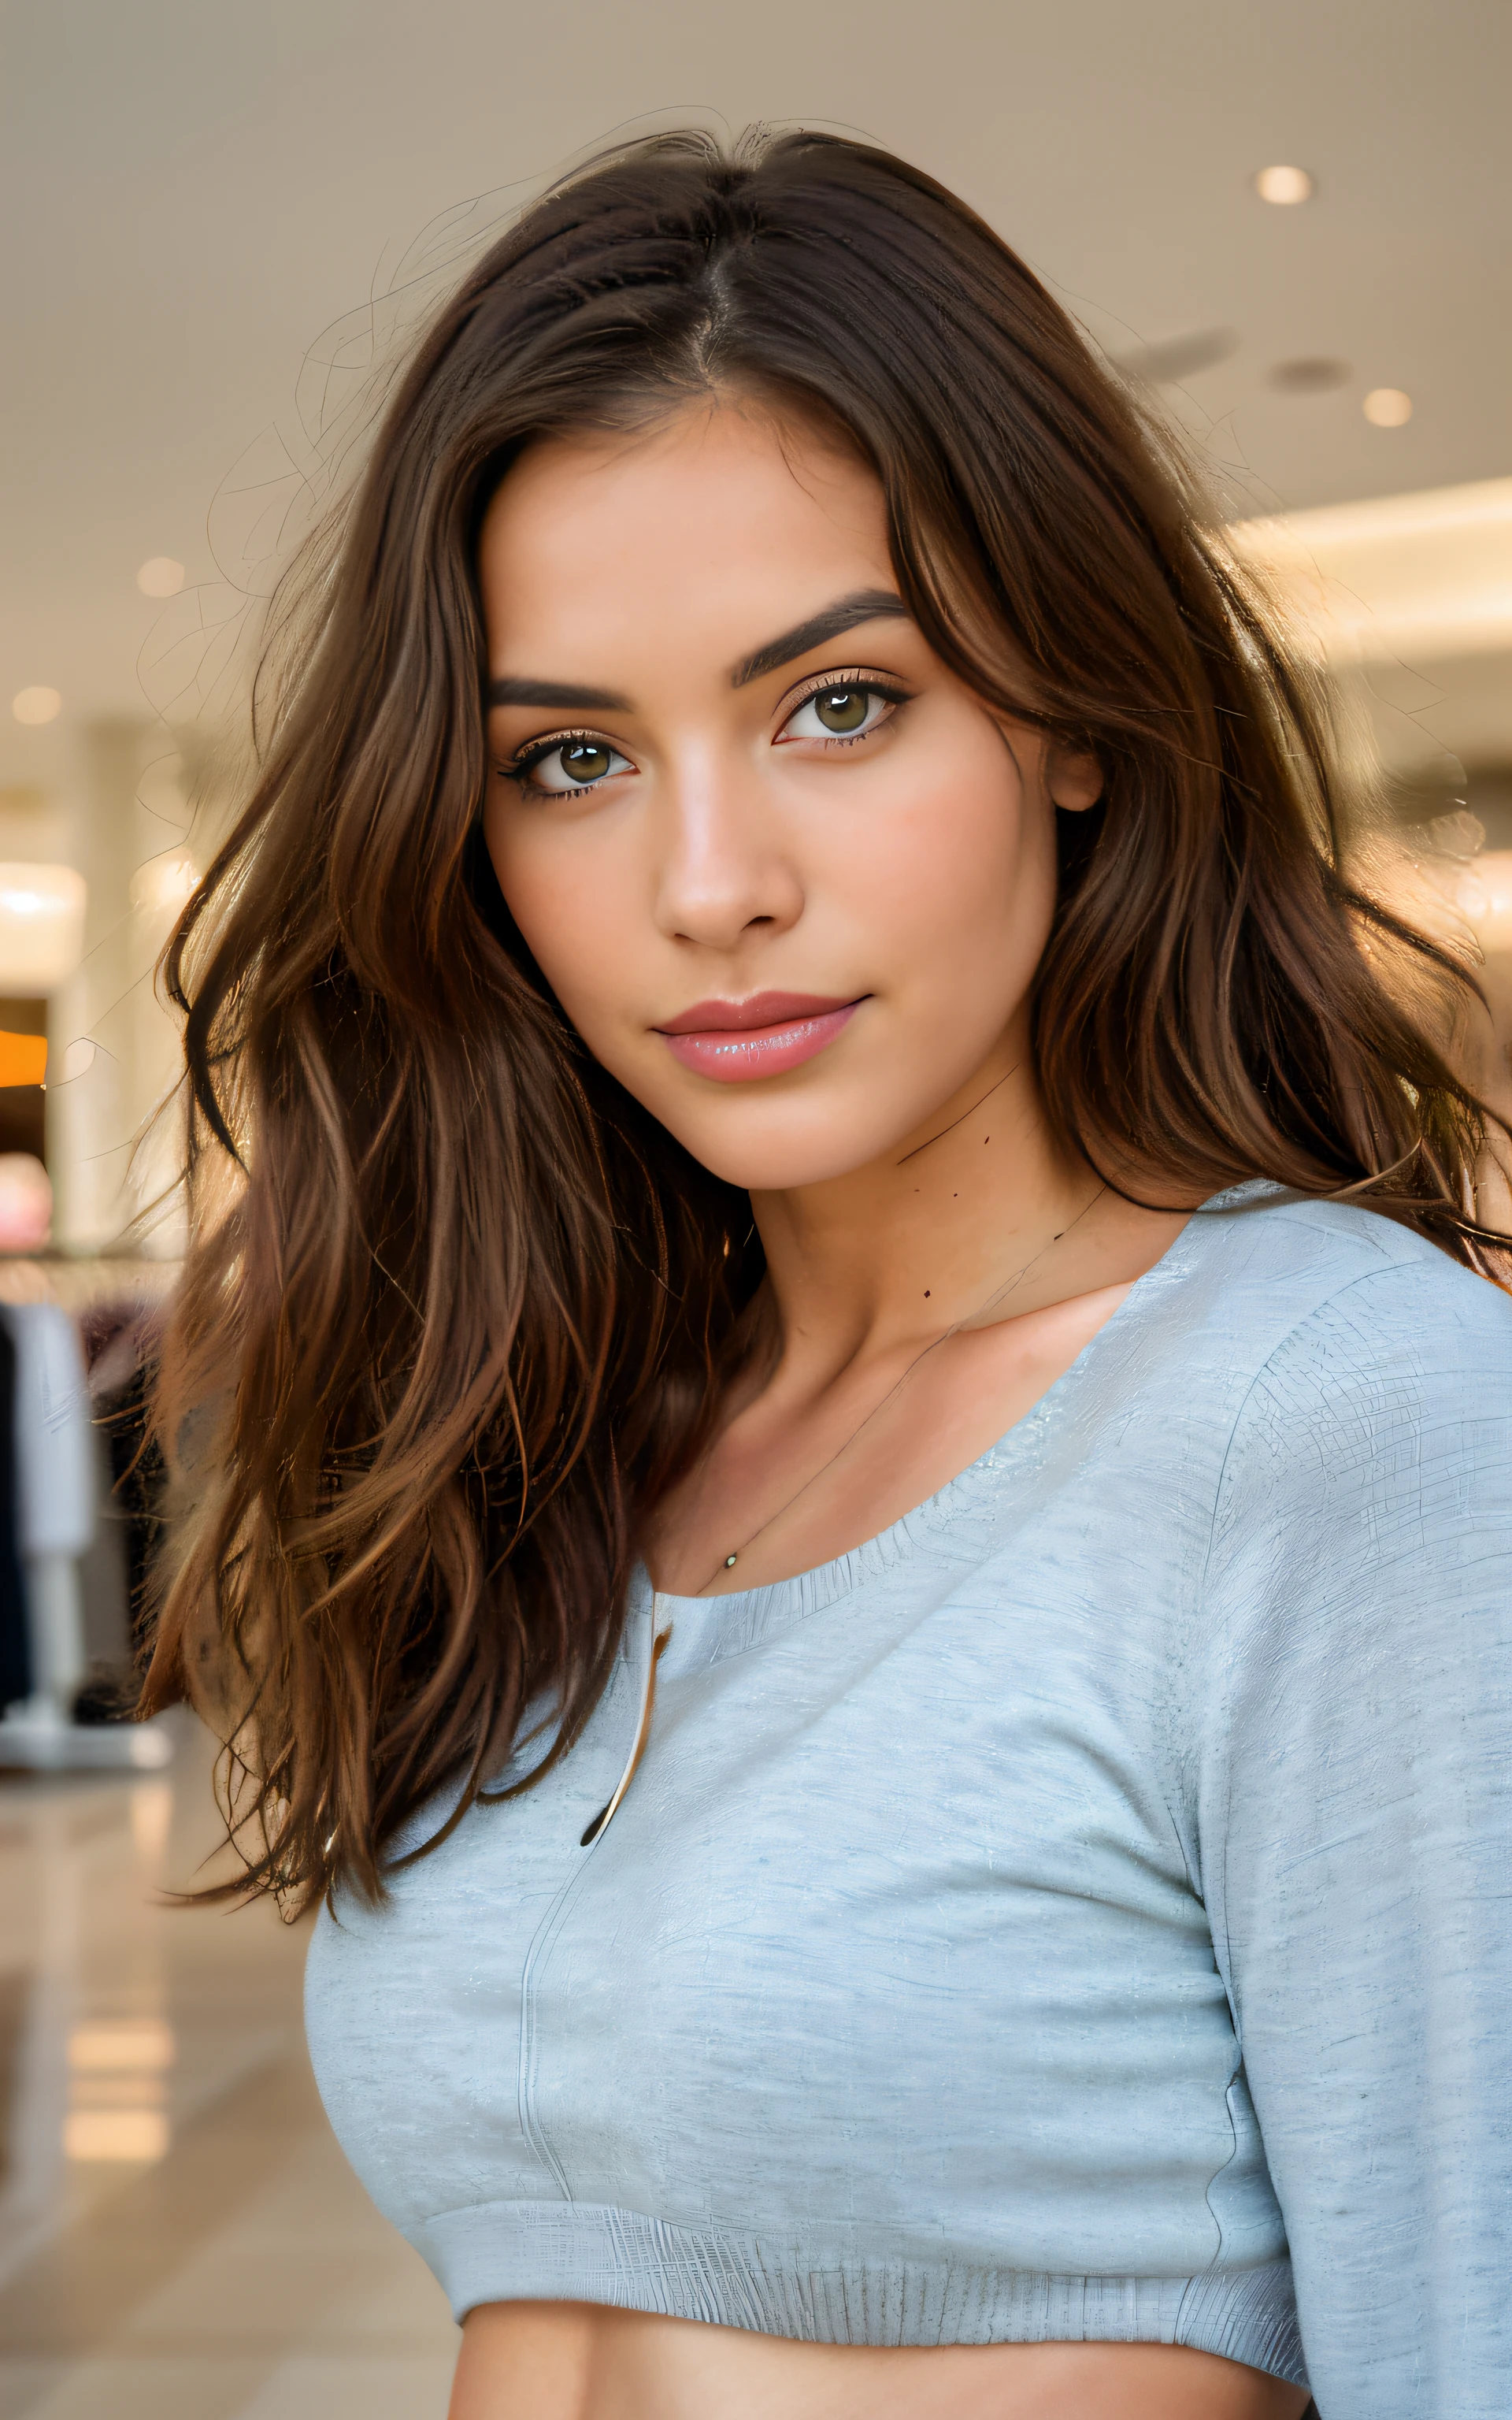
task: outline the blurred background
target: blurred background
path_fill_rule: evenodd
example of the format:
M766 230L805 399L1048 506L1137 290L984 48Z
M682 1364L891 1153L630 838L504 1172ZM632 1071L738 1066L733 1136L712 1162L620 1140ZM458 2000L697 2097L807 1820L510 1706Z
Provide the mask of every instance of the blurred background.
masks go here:
M185 1916L156 1903L210 1846L208 1755L189 1721L133 1734L110 1720L152 1507L151 1472L129 1467L142 1360L180 1241L170 1200L171 1137L139 1140L175 1076L176 1032L154 988L152 962L232 803L247 654L273 566L337 469L370 372L475 247L547 178L607 138L676 121L820 123L875 138L952 184L1017 247L1106 353L1182 430L1235 545L1283 590L1345 699L1346 747L1372 791L1396 879L1476 940L1498 1030L1480 1036L1483 1081L1504 1097L1512 1016L1512 181L1505 135L1512 21L1504 0L1088 0L767 5L401 0L5 0L0 70L4 376L0 415L0 1375L15 1403L65 1401L53 1519L0 1594L46 1606L45 1638L8 1672L0 1776L0 2415L193 2415L199 2420L442 2414L453 2335L429 2277L366 2208L323 2129L298 2039L301 1938L269 1913Z

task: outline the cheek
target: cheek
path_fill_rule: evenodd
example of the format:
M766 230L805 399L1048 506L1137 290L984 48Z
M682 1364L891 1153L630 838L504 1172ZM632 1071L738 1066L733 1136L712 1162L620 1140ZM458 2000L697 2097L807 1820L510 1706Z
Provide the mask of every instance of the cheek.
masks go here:
M913 781L891 814L878 819L868 846L854 853L846 884L854 910L889 948L901 977L918 999L958 1003L968 993L986 1016L1011 1014L1042 953L1054 914L1057 881L1053 810L1032 792L1026 795L1011 759L996 742L964 759L953 757L949 775Z
M595 997L612 998L622 985L633 923L625 913L625 873L603 848L563 846L563 835L538 828L509 800L494 800L484 813L485 840L507 907L534 959L575 1024L591 1012Z

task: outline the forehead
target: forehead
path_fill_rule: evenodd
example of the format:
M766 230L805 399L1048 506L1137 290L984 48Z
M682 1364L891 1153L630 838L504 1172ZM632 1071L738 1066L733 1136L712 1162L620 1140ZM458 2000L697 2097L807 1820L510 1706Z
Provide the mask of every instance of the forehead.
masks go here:
M478 556L491 668L561 676L564 666L542 659L545 648L568 648L576 673L666 645L724 666L785 626L851 589L892 585L885 504L878 482L861 463L815 433L754 410L700 402L644 435L547 441L529 451L504 480L486 515Z

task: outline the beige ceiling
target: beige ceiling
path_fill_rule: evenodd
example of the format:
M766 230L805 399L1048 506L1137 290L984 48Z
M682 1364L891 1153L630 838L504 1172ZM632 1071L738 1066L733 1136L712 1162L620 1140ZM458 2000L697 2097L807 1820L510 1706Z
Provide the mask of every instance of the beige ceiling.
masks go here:
M0 700L39 682L64 692L60 721L35 731L0 720L0 783L56 782L82 717L141 707L135 659L159 610L136 594L136 566L164 553L210 580L207 507L229 468L268 427L288 423L304 349L371 290L426 224L454 204L540 176L643 114L803 120L852 127L915 158L975 202L1116 351L1216 326L1239 333L1229 359L1188 379L1179 409L1204 436L1232 512L1246 516L1497 477L1512 472L1508 100L1512 87L1512 7L1500 0L915 0L655 1L646 7L506 0L6 0L0 70L4 391L0 467ZM1347 382L1326 394L1280 394L1266 381L1277 362L1321 354L1349 364ZM1317 177L1316 199L1297 209L1265 207L1251 188L1255 169L1298 162ZM1370 427L1359 403L1377 385L1409 389L1416 410L1404 429Z

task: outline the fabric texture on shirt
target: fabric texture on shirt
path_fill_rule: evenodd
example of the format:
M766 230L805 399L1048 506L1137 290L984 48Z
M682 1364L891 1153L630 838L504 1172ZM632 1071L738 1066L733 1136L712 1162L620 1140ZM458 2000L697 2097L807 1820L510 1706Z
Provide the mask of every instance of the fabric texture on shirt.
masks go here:
M612 1683L564 1764L516 1801L474 1808L438 1852L396 1874L380 1911L342 1900L312 1939L306 2006L316 2074L336 2131L370 2193L437 2270L459 2314L482 2301L563 2296L829 2342L1159 2341L1206 2349L1311 2386L1325 2420L1489 2420L1506 2405L1512 2090L1507 2028L1512 1303L1413 1234L1368 1213L1245 1188L1205 1208L1037 1407L962 1477L868 1544L793 1581L706 1600L636 1593ZM649 1747L622 1807L594 1847L579 1845L624 1766L654 1630L671 1621Z

